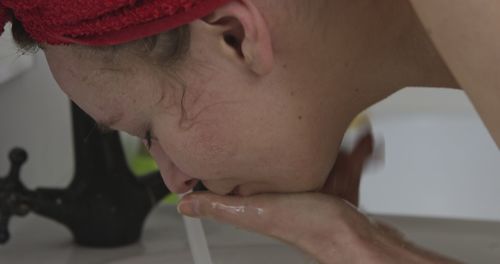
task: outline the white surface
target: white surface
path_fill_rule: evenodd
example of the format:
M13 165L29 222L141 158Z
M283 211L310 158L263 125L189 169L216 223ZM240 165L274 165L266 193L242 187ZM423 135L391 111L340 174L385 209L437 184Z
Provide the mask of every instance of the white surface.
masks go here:
M404 91L370 110L375 134L385 139L386 167L375 172L369 170L363 178L361 204L367 211L386 214L427 216L464 219L476 219L500 221L500 157L500 152L463 92L458 91L421 89Z
M102 264L106 263L119 264L157 264L164 263L193 264L181 218L174 207L163 206L154 211L148 220L142 241L138 244L123 248L109 250L81 248L72 244L70 233L60 225L38 217L32 216L26 219L15 219L12 223L12 240L8 245L0 248L0 263L19 264ZM500 257L500 222L466 221L408 217L379 216L378 219L396 226L410 239L418 244L461 260L467 263L497 264ZM313 262L294 249L270 239L238 230L234 228L206 222L207 235L215 264L274 264L278 263L297 264L308 264Z
M29 188L40 186L64 186L68 184L73 174L73 154L71 137L70 122L69 102L65 95L61 92L52 78L43 54L39 53L35 58L35 65L30 71L20 77L0 85L0 177L6 175L8 168L8 151L16 146L27 148L29 159L22 171L22 178Z
M18 52L18 50L15 46L12 41L10 30L10 26L6 26L6 29L4 33L0 38L0 84L8 81L12 79L29 70L33 65L33 56L24 56Z

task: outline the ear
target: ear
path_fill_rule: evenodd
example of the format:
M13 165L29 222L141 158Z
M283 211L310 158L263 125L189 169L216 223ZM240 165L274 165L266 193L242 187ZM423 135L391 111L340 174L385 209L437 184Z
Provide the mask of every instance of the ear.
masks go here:
M206 31L208 25L211 34L216 34L216 38L223 44L224 54L228 56L237 63L243 63L249 70L258 75L265 75L271 72L274 62L274 54L272 46L272 41L269 28L259 9L255 6L251 0L235 0L219 8L209 15L200 21L205 25L200 25L200 23L193 23L192 26L204 26Z

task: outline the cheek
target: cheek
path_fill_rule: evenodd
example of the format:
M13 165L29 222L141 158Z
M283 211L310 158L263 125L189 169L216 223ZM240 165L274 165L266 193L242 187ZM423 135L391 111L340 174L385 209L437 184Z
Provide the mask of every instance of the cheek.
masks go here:
M200 124L185 132L179 142L179 146L184 152L183 160L187 163L184 165L189 166L187 162L191 161L193 165L197 165L196 171L205 175L200 175L200 178L206 177L219 178L226 176L222 171L230 169L238 152L238 143L237 132L227 123L221 123L214 121L209 124Z
M231 166L238 151L238 142L237 133L230 122L224 121L221 113L219 116L210 116L206 115L191 123L185 123L186 126L179 126L177 119L166 114L155 120L155 133L159 144L175 165L187 174L195 178L204 180L209 179L227 178L227 172Z
M228 182L239 184L247 184L252 186L251 191L285 192L290 191L306 191L319 188L330 170L329 151L325 151L325 141L320 139L316 119L312 117L285 95L274 89L251 89L241 90L242 85L215 85L208 80L203 87L204 91L197 94L192 91L193 86L189 85L185 107L191 120L179 127L178 116L167 118L165 116L155 121L156 136L160 138L162 147L175 164L186 173L193 177L204 180L213 180L213 189Z

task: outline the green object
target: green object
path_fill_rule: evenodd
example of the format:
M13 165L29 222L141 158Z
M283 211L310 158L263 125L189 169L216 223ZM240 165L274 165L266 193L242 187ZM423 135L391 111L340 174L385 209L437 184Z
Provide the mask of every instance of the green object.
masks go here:
M158 168L155 162L151 157L143 155L138 155L132 160L131 169L135 175L144 175L152 172L158 170Z
M132 162L131 166L130 164L131 169L135 175L144 175L155 171L159 169L158 168L155 161L154 161L152 157L147 154L143 153L140 153L133 158ZM170 194L165 200L166 203L171 204L177 204L180 200L180 198L175 194Z

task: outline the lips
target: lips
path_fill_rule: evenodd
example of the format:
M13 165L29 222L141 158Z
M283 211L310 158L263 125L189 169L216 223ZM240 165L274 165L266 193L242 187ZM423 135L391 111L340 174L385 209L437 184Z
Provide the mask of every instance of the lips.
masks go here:
M241 196L240 193L240 186L236 186L231 192L226 195L230 196Z
M208 191L213 193L216 194L227 196L240 196L240 186L238 186L234 187L231 191L227 192L228 191L217 191L214 186L210 187L210 184L206 183L202 181L198 181L194 188L193 189L194 192L203 192Z
M198 191L202 192L207 191L212 193L215 194L223 196L242 196L241 187L241 185L227 184L226 183L224 179L223 181L217 180L218 181L210 180L200 180L196 186L194 190L194 191Z

